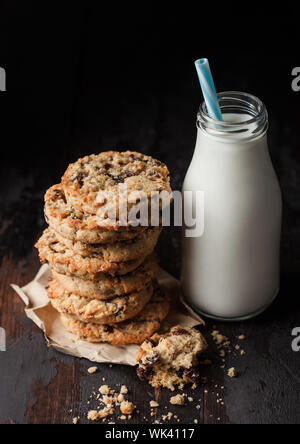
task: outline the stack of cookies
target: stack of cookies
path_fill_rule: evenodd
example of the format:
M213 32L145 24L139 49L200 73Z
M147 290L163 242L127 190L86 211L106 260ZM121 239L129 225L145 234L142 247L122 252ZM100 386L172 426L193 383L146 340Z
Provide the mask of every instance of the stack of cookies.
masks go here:
M114 219L109 211L98 211L120 202L120 184L126 187L126 200L129 193L143 192L149 207L152 194L163 191L171 193L168 168L162 163L148 156L134 152L121 152L110 151L85 157L70 165L63 176L60 184L52 186L45 194L45 219L49 225L36 245L39 251L41 261L49 264L52 274L48 287L48 293L52 305L61 315L62 321L67 330L75 334L81 339L91 342L106 342L116 345L131 343L141 343L158 329L162 320L166 317L170 304L167 296L162 293L155 280L155 274L158 268L158 260L154 250L161 231L161 226L143 226L121 221L120 205L115 206ZM127 212L133 208L133 203L127 202ZM103 192L108 194L109 198L98 197Z

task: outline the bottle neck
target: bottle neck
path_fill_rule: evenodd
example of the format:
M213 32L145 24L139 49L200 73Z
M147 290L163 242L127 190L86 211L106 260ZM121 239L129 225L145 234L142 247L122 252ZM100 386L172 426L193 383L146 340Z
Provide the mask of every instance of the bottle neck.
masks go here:
M263 103L257 98L249 94L238 92L225 92L218 94L219 103L223 118L222 122L217 121L209 117L205 103L201 104L197 117L197 127L203 132L211 137L222 140L243 142L253 140L266 134L268 127L268 116L267 111Z

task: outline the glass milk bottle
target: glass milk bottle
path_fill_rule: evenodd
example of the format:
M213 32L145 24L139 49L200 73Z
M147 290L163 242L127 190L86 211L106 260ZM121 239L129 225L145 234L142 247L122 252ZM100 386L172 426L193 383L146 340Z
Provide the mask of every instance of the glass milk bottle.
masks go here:
M264 311L276 297L279 290L280 258L280 243L282 208L282 202L279 184L270 159L267 141L268 117L264 104L257 98L248 94L237 92L226 92L218 95L224 122L217 122L208 116L205 102L201 106L197 118L198 135L194 154L183 184L183 192L190 191L193 198L184 197L185 213L192 212L197 221L203 218L204 226L202 237L186 237L186 227L183 228L183 258L181 279L184 294L187 301L195 310L209 317L226 320L240 320L250 318ZM196 214L196 191L203 191L203 214Z

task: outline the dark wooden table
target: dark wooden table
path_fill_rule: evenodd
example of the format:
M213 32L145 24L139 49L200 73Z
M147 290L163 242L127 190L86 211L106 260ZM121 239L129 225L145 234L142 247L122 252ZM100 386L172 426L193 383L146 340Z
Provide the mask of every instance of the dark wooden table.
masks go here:
M169 405L170 392L163 390L155 392L151 387L139 381L133 368L121 366L98 365L98 372L91 376L86 371L92 364L88 361L67 356L47 347L42 332L24 315L23 304L10 287L10 282L22 286L32 279L40 265L37 255L32 246L42 227L42 196L34 192L30 187L21 190L16 201L7 195L3 213L0 242L1 259L0 280L0 324L7 332L7 352L0 352L0 423L71 423L73 416L79 416L82 423L86 422L86 412L94 406L87 404L90 394L103 383L102 378L113 387L121 383L130 387L130 396L140 412L133 415L130 423L150 423L169 411L178 415L182 423L192 423L195 418L201 423L300 423L299 408L300 379L299 366L300 355L291 350L292 329L300 325L298 294L296 287L296 264L292 261L290 252L298 246L288 236L287 231L282 249L286 251L280 296L270 309L259 317L248 322L227 324L208 321L204 331L211 344L211 358L214 365L205 367L204 372L208 381L196 390L184 390L188 395L194 397L194 402L185 407L174 407ZM158 248L162 258L162 265L177 276L180 262L179 233L177 228L165 229ZM220 369L221 362L216 356L216 350L210 339L213 324L235 344L239 342L246 353L243 357L237 352L226 356L226 369ZM150 399L157 399L162 407L158 409L157 416L150 417ZM224 371L233 366L239 371L237 379L229 379ZM240 342L235 338L243 333L247 338ZM224 399L224 405L217 402L218 397ZM196 409L198 403L202 408Z
M210 343L212 366L206 366L203 371L208 380L195 391L185 390L195 400L184 407L169 406L170 391L156 391L137 379L134 368L98 364L98 372L92 376L87 373L90 362L64 355L46 346L42 332L25 316L23 303L10 287L10 282L22 286L32 279L40 265L33 245L45 226L42 210L44 190L51 185L58 182L68 163L83 155L111 148L132 148L152 155L167 163L171 172L173 189L180 189L195 143L195 117L200 98L200 92L192 61L199 56L199 40L197 36L197 14L169 11L165 16L150 9L146 15L130 23L124 19L125 6L113 13L113 32L108 32L109 21L102 11L76 6L66 12L53 10L46 12L56 18L54 34L53 21L46 22L43 17L26 6L26 10L12 2L7 8L14 21L10 41L10 56L6 55L0 63L7 63L8 91L0 96L6 120L1 120L0 223L0 323L7 335L7 352L0 352L0 423L70 423L76 415L85 424L87 411L95 404L87 404L92 391L102 384L102 378L113 387L121 383L130 387L130 398L140 411L132 416L130 423L150 423L169 411L179 416L181 423L193 423L195 418L201 423L300 423L300 354L292 351L292 329L300 326L299 279L300 248L300 164L298 106L299 98L290 88L290 74L293 61L293 44L297 27L291 24L285 58L278 67L276 36L278 27L274 24L273 33L266 35L265 45L272 39L269 50L252 40L247 52L245 39L240 52L234 37L234 56L229 67L222 45L211 47L202 41L201 50L211 57L218 91L232 89L251 92L262 98L270 112L270 151L282 188L284 200L284 217L282 247L282 279L280 295L270 309L255 319L241 323L208 322L204 332ZM158 247L162 266L178 278L180 270L180 229L171 227L163 232ZM240 333L247 337L241 345L247 354L231 353L226 357L226 369L222 369L209 335L214 325L235 344ZM150 417L149 401L155 398L161 403L156 416ZM240 374L234 379L228 378L224 370L234 366ZM191 24L189 33L179 32L182 20ZM269 67L274 65L278 68L270 76ZM175 68L170 76L170 65ZM252 57L255 51L255 65Z

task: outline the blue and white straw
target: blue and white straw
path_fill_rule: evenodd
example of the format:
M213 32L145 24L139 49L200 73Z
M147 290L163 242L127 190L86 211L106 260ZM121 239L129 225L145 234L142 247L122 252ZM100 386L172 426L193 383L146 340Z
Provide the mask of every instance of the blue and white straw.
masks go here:
M205 101L207 107L208 115L213 119L219 121L223 121L223 120L218 100L216 91L211 72L208 59L203 59L195 60L195 64L199 79Z

